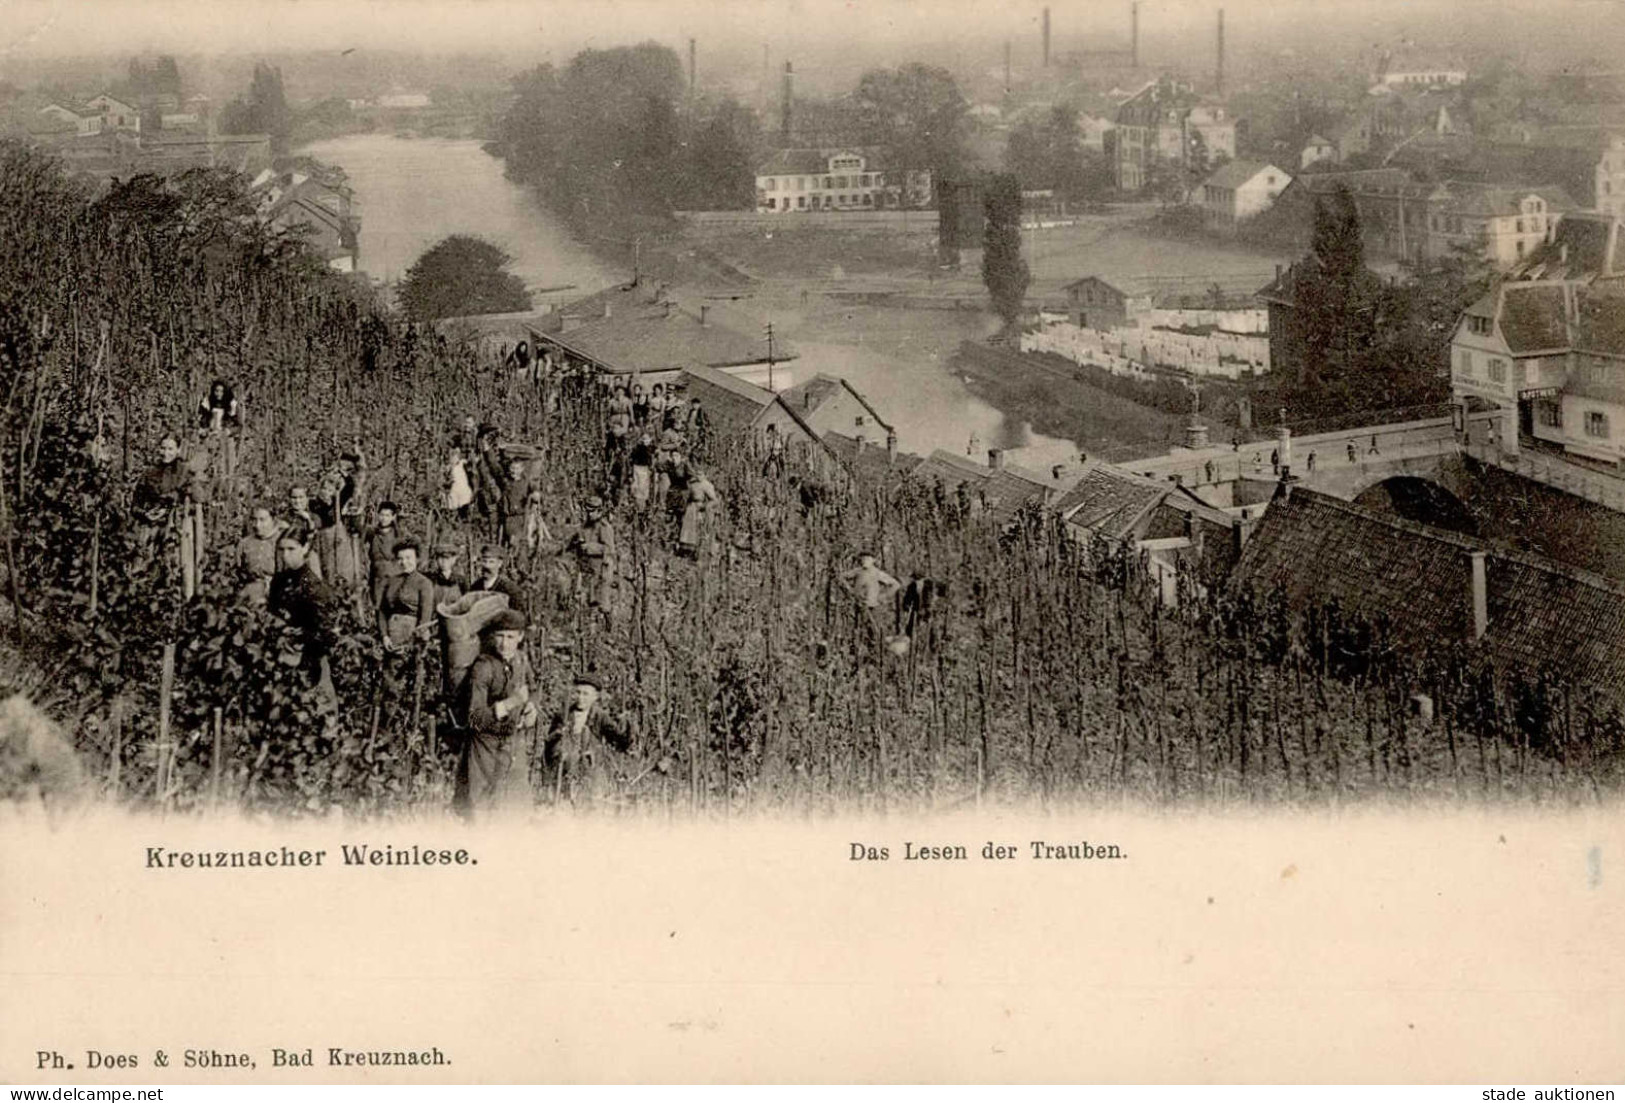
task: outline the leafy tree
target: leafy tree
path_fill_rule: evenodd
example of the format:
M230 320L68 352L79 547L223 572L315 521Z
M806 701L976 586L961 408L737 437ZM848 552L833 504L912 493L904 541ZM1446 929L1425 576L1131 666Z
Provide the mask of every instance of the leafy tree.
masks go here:
M456 316L512 312L532 309L531 299L522 280L505 269L513 258L494 244L477 237L459 234L447 237L427 250L407 271L397 291L402 306L413 319L423 321Z
M220 130L230 134L266 134L270 136L273 155L280 156L287 152L291 127L291 114L285 97L281 70L258 62L247 95L232 100L221 113Z
M872 70L862 75L854 97L867 141L887 147L900 174L928 170L935 176L954 176L965 160L963 145L968 107L951 73L942 68L914 62L895 69Z
M632 47L582 51L561 70L545 64L514 79L515 101L500 122L494 150L505 159L509 178L538 185L545 200L561 215L578 226L629 213L642 225L661 225L673 207L736 208L754 205L754 154L758 126L755 114L729 98L701 111L679 112L687 84L676 52L652 42Z
M686 204L699 209L752 209L755 202L755 151L759 138L759 123L755 112L729 96L692 121L692 136L685 141L688 180L683 199Z
M175 57L163 54L151 66L137 56L128 62L128 86L131 93L138 97L167 94L179 97L182 93L182 82Z
M1310 253L1294 289L1306 340L1306 372L1321 379L1349 376L1357 353L1370 342L1374 304L1370 293L1373 278L1364 267L1362 233L1357 207L1347 187L1339 185L1329 204L1316 200Z
M1021 214L1020 183L1013 174L1000 174L989 179L984 200L985 218L983 268L983 279L992 299L995 310L1008 327L1014 327L1020 316L1027 288L1031 279L1028 266L1021 254L1020 218Z

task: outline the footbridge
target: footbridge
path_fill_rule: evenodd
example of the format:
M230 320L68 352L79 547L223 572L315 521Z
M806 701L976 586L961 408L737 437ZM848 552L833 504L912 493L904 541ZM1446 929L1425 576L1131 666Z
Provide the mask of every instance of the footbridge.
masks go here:
M1175 448L1165 455L1120 463L1122 469L1184 485L1210 504L1223 508L1242 508L1267 502L1283 476L1290 474L1299 485L1351 502L1379 485L1400 480L1418 480L1459 498L1457 457L1466 456L1625 513L1625 476L1553 454L1511 450L1500 438L1497 413L1466 414L1456 414L1298 435L1283 427L1272 439L1220 446L1202 445L1200 429L1191 433L1193 447Z
M1182 484L1211 504L1222 508L1245 507L1268 501L1284 474L1294 476L1297 484L1350 502L1379 484L1396 478L1419 479L1453 490L1444 460L1460 456L1465 446L1455 418L1449 415L1388 424L1353 427L1298 436L1283 427L1273 439L1220 446L1201 446L1199 432L1193 434L1195 447L1176 448L1166 455L1121 463L1119 467L1150 477Z

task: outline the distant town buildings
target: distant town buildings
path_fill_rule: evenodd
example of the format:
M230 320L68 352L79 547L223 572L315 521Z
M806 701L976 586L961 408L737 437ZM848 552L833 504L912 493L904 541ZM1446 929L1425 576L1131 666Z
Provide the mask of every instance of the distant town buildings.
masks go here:
M1458 62L1436 58L1419 57L1399 60L1389 55L1382 60L1374 77L1374 89L1404 89L1449 87L1464 84L1468 78L1468 69Z
M1317 134L1311 136L1302 147L1299 156L1299 168L1307 168L1311 165L1327 161L1336 162L1339 158L1338 145Z
M889 165L883 151L865 146L836 149L782 149L756 168L757 211L778 213L820 210L845 211L928 207L933 199L931 172L925 169L904 169Z
M298 231L310 247L334 269L346 272L356 271L359 249L359 220L354 213L352 192L342 179L332 174L298 170L276 172L266 169L257 175L249 188L260 215L275 227Z
M1308 232L1316 200L1326 200L1341 187L1346 187L1356 204L1367 251L1373 255L1414 260L1449 256L1458 245L1476 246L1489 263L1508 268L1550 240L1562 215L1579 207L1562 187L1551 185L1506 185L1450 180L1433 185L1415 182L1403 169L1380 169L1363 171L1301 174L1280 195L1279 205Z
M1165 77L1144 86L1119 106L1116 118L1115 139L1115 177L1120 191L1139 192L1153 182L1160 166L1187 167L1195 160L1211 163L1236 156L1236 127L1221 104L1198 98L1191 86Z
M1233 228L1236 224L1259 214L1268 209L1292 180L1291 176L1273 165L1250 161L1229 161L1209 176L1198 188L1197 198L1210 225Z

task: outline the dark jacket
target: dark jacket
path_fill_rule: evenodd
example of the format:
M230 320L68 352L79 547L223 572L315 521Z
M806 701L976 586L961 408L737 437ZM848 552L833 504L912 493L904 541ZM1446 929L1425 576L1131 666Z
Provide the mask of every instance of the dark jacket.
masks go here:
M497 703L513 695L523 683L523 671L519 661L507 662L487 650L476 659L460 691L456 717L467 729L483 735L506 738L516 730L521 710L515 710L499 720L494 708Z
M435 585L420 572L415 571L410 575L398 575L386 580L379 605L379 625L381 634L388 636L388 621L394 616L411 616L419 629L433 623L435 612Z
M589 713L582 731L578 735L573 729L573 707L567 707L554 716L542 749L542 786L568 798L580 797L599 798L609 796L613 789L611 766L618 754L629 751L634 743L631 723L612 717L596 703Z
M279 570L271 579L268 596L268 607L302 637L304 666L312 672L331 651L334 643L333 616L336 603L333 591L305 565L295 570Z

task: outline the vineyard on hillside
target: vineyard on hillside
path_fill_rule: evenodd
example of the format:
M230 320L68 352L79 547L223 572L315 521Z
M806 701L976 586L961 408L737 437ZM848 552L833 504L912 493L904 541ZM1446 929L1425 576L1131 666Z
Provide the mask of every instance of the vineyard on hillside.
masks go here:
M616 767L614 807L680 811L940 809L983 801L1316 802L1382 795L1592 801L1617 790L1625 763L1625 727L1612 700L1560 676L1524 679L1485 667L1464 644L1417 655L1389 647L1382 625L1351 623L1333 608L1295 617L1273 595L1230 595L1189 577L1171 610L1131 555L1075 539L1038 511L1001 530L938 489L884 475L845 474L813 454L772 478L748 441L715 440L701 457L724 503L710 540L693 560L677 556L675 519L612 514L620 538L609 617L586 607L573 560L549 548L515 565L533 600L528 647L544 701L559 704L575 671L592 668L637 732L634 748ZM116 800L184 809L220 804L281 812L438 810L450 803L452 759L436 707L438 644L404 657L384 652L371 613L350 607L331 658L338 722L326 722L295 669L280 662L276 616L240 603L229 557L254 504L281 500L292 483L313 484L341 453L357 447L367 459L366 504L400 502L404 532L476 545L482 538L439 513L440 473L458 421L469 414L538 449L547 525L560 536L581 524L583 499L606 490L603 392L595 379L564 375L535 384L381 308L367 290L329 271L254 218L233 178L195 171L166 182L142 177L93 196L38 154L0 145L0 346L7 399L0 452L7 678L66 726L88 773ZM216 377L232 381L248 422L233 457L216 437L185 436L207 479L202 580L184 600L173 533L143 540L131 496L161 437L190 424L198 397ZM941 584L904 653L878 646L839 578L867 548L898 578L912 572ZM1416 693L1431 698L1431 719L1412 709Z

